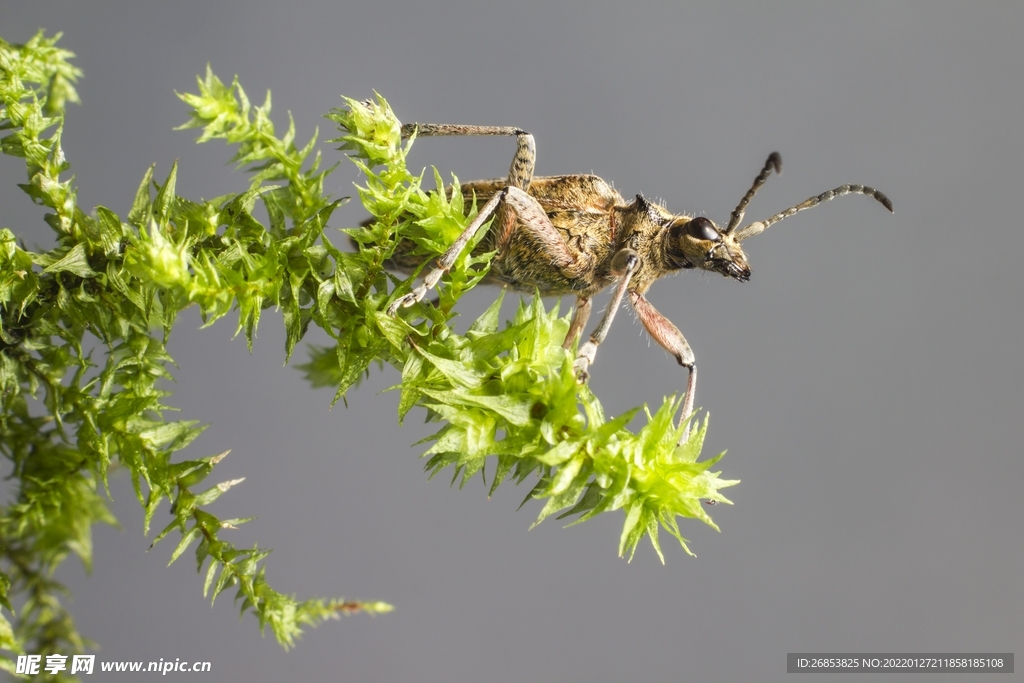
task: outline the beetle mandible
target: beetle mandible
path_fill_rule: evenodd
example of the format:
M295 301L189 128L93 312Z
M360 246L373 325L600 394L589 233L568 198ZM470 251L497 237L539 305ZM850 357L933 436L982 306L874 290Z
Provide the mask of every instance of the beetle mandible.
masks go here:
M422 300L452 266L473 235L493 216L491 228L475 249L476 253L496 252L485 281L547 296L575 295L577 304L563 346L569 350L579 337L591 313L592 297L615 282L613 298L588 340L579 347L573 367L578 382L583 383L625 295L651 337L688 370L686 393L680 420L687 420L693 410L696 378L695 356L680 330L649 303L644 294L657 279L683 269L703 269L746 282L752 273L740 243L793 214L846 194L861 194L875 199L892 213L892 203L882 192L864 185L846 184L810 198L763 221L757 221L739 228L749 202L771 174L781 172L781 155L773 152L722 230L708 218L673 213L638 194L632 202L626 202L617 191L596 175L568 175L533 178L537 149L532 135L516 127L410 123L402 126L402 136L515 136L517 149L507 178L467 182L460 187L466 199L484 202L476 217L443 255L417 288L393 301L387 310L391 314ZM407 240L399 244L389 266L401 270L412 270L423 260L412 253L413 243ZM689 423L680 442L688 438Z

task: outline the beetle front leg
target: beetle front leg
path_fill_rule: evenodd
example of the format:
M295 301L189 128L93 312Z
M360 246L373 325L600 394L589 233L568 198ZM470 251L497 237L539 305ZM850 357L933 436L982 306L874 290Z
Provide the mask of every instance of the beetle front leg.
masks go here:
M631 280L633 274L639 263L639 258L636 252L628 248L624 248L615 254L612 261L612 273L619 277L613 297L597 327L591 335L588 341L580 347L576 358L573 364L573 370L579 383L584 383L589 376L588 368L594 362L597 348L604 340ZM586 313L589 314L589 298L586 304ZM577 324L574 318L573 325Z
M687 426L678 443L682 444L688 439L690 430L689 418L693 409L696 378L695 357L685 338L676 326L653 307L640 293L630 292L631 302L645 328L655 341L676 358L677 362L689 370L685 398L680 420L687 420Z
M570 349L584 328L591 312L592 304L591 298L587 296L578 296L570 326L563 343L563 348Z

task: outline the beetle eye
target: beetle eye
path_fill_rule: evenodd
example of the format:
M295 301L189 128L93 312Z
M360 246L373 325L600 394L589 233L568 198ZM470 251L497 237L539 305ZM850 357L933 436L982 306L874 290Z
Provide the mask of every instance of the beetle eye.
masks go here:
M712 241L720 241L720 235L710 220L704 217L697 217L690 220L685 226L686 232L691 236L697 239Z

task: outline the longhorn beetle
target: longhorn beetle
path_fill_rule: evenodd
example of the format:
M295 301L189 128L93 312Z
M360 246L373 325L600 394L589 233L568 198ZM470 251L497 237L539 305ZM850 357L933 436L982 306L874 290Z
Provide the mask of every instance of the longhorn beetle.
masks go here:
M419 286L393 301L387 310L391 314L422 300L454 263L474 234L493 216L493 226L475 248L476 253L496 252L485 281L502 283L517 290L536 291L545 296L575 295L575 310L563 346L570 350L591 314L592 297L612 283L616 283L612 300L589 339L579 347L573 366L578 383L586 382L597 350L606 335L626 293L647 332L689 372L681 420L688 419L693 409L696 378L695 356L680 330L645 299L646 290L659 278L682 269L700 268L745 282L752 273L740 243L785 218L842 195L859 194L874 198L892 213L892 202L881 192L865 185L846 184L818 195L766 219L738 228L752 199L771 173L781 172L781 156L774 151L732 214L724 231L707 218L673 213L639 195L628 204L610 185L595 175L570 175L533 178L536 150L533 136L520 128L510 127L411 123L402 126L402 137L476 135L517 137L517 149L507 178L469 182L460 186L465 198L485 202L476 217L438 261ZM413 242L406 240L399 244L389 266L408 271L419 265L423 258L412 254ZM688 424L679 443L688 439Z

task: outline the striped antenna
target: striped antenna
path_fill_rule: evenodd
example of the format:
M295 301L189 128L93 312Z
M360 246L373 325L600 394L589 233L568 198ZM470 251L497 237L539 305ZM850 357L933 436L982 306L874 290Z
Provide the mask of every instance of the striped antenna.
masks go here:
M855 184L846 184L818 195L785 210L764 221L755 222L743 228L736 233L735 239L740 242L763 231L768 227L780 221L801 211L812 208L822 203L847 194L861 194L875 199L891 212L893 212L893 205L887 196L881 192L871 187Z
M772 152L769 156L763 168L759 174L755 179L751 187L732 213L729 223L724 233L729 234L737 227L742 220L746 208L759 189L766 181L773 169L777 175L781 172L782 161L779 152Z

